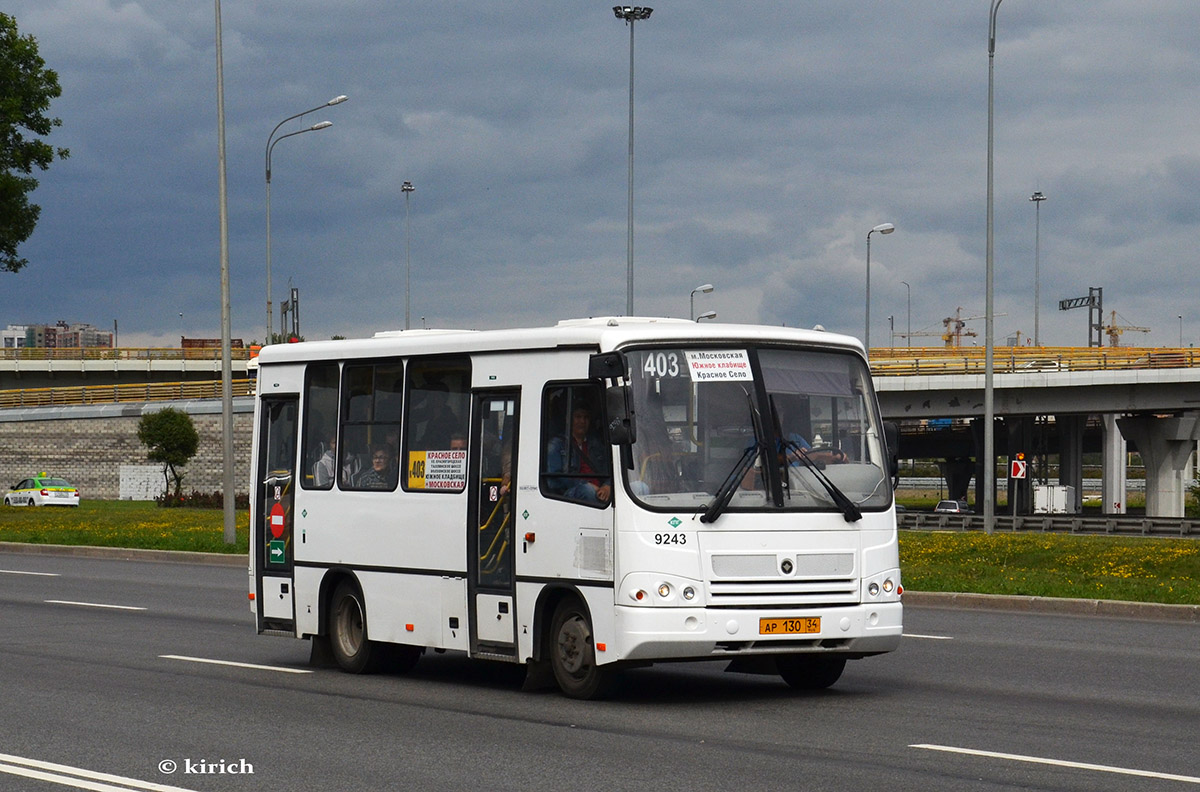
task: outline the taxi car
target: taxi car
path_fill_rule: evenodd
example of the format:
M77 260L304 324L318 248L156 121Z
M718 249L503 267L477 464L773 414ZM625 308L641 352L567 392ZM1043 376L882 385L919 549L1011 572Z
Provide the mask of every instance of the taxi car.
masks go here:
M4 505L9 506L79 506L79 491L64 479L43 474L22 480L9 490L4 496Z

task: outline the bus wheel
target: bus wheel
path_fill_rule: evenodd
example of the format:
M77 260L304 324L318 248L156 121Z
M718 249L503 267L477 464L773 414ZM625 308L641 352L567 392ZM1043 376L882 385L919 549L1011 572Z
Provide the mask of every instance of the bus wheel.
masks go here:
M582 605L576 599L566 599L559 603L554 613L550 635L549 657L555 679L562 692L570 698L583 699L602 698L611 688L611 669L598 667L595 660L592 629L588 615Z
M846 658L830 655L800 655L781 655L776 658L776 665L779 674L791 688L803 690L815 690L828 688L838 681L844 669L846 662Z
M377 667L381 653L367 637L364 608L361 594L356 586L348 581L343 581L336 587L331 603L329 630L331 648L335 660L342 669L351 673L370 673Z

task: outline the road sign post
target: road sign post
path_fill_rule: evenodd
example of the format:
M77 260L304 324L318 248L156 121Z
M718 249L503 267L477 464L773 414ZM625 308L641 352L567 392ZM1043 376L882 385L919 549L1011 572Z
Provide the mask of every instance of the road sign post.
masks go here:
M1009 477L1013 480L1010 487L1010 497L1012 501L1012 514L1014 518L1017 516L1017 507L1021 482L1027 475L1027 464L1024 453L1018 453L1010 462L1010 468Z

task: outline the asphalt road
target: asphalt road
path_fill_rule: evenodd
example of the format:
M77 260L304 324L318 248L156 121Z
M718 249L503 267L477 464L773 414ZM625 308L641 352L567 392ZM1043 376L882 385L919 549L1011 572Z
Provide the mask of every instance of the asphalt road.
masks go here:
M306 642L253 634L244 568L0 553L0 790L96 789L277 790L649 790L1171 790L1200 785L1200 625L1192 623L907 606L906 637L896 654L852 662L835 688L815 694L795 694L776 678L723 673L718 664L690 663L630 671L614 701L570 701L553 692L522 692L517 670L447 654L425 656L410 676L357 677L308 667Z

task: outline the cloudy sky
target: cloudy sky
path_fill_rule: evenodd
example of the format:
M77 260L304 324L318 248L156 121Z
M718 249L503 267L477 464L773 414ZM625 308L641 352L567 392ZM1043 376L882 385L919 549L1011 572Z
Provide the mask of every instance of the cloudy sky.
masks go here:
M493 328L550 324L562 318L625 313L629 30L605 3L582 0L408 2L404 0L225 0L222 4L233 334L251 341L266 334L265 150L270 131L280 120L346 93L350 101L286 124L281 135L327 119L333 127L283 140L272 153L271 226L275 323L289 283L300 291L301 330L310 339L404 327L406 256L404 180L416 185L409 202L412 326ZM867 231L881 222L895 223L896 233L871 240L872 345L887 345L890 315L900 333L911 316L915 344L938 345L944 317L984 313L988 0L686 2L661 0L636 33L635 314L687 316L692 287L712 282L714 293L696 295L696 311L716 310L722 321L810 326L863 335ZM1057 301L1103 287L1105 319L1153 332L1125 331L1123 343L1160 346L1200 341L1195 251L1200 244L1200 4L1192 0L1007 1L1000 9L995 66L995 258L997 338L1033 335L1035 319L1035 190L1041 190L1039 338L1047 345L1086 345L1087 310L1059 311ZM31 263L19 274L0 273L0 324L72 320L119 328L121 345L175 345L179 337L220 335L218 173L214 3L204 0L8 0L5 7L59 75L64 94L50 109L64 123L49 140L72 154L40 177L40 227L20 251Z

